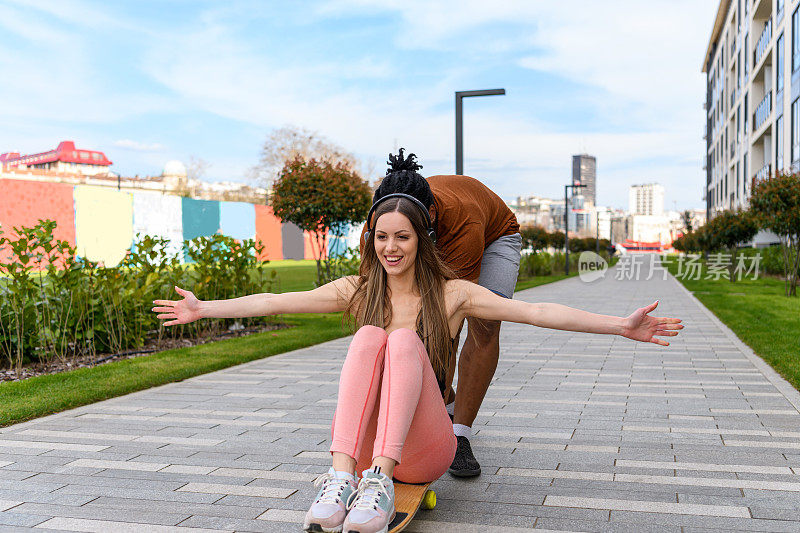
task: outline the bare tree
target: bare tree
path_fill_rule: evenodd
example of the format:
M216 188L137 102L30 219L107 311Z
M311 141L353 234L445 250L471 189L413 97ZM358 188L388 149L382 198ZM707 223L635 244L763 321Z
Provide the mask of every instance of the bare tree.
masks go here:
M298 155L307 160L327 161L333 164L340 163L350 170L358 170L359 162L355 155L315 132L296 126L288 125L271 131L262 147L259 163L250 169L249 174L250 180L255 184L269 189L287 162L295 159Z
M193 180L191 179L199 180L203 177L208 169L211 165L206 161L201 158L190 155L188 163L186 166L187 176L188 179Z

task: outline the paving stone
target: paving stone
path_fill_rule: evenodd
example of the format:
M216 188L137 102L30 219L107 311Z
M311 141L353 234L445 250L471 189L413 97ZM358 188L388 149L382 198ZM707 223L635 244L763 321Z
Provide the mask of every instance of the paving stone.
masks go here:
M587 286L576 277L516 294L516 299L555 302L622 317L651 299L660 299L659 314L681 316L688 327L665 348L614 337L539 329L507 322L501 330L501 360L475 425L473 445L484 475L467 481L446 475L434 484L440 503L436 511L423 511L407 531L515 531L541 529L581 531L800 530L797 514L800 479L800 395L771 371L674 280L622 281L610 276ZM71 524L87 530L182 528L253 531L285 531L298 525L317 489L311 483L329 464L330 424L337 393L336 380L350 339L345 338L6 428L0 428L0 500L24 502L0 514L3 531L49 524L54 529Z
M80 507L33 503L24 503L14 508L15 513L25 514L46 515L59 517L80 518L149 524L164 525L175 525L191 515L184 513L163 513L124 509L116 509L84 506Z
M33 527L51 518L51 516L45 515L24 514L15 512L12 510L10 511L0 512L0 526L7 526ZM7 527L3 527L3 531L7 531Z
M178 514L184 514L225 517L247 519L252 519L259 515L262 511L245 509L238 507L222 505L172 501L163 501L113 497L99 497L88 503L86 507L116 508L130 510L140 510L150 512L160 512Z

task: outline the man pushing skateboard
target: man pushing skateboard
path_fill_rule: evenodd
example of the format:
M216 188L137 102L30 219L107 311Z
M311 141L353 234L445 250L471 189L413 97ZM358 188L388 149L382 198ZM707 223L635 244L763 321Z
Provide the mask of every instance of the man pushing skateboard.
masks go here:
M520 263L521 237L515 216L500 197L476 179L459 175L433 175L426 180L416 171L423 168L414 161L414 153L405 158L400 148L400 159L407 168L389 170L374 195L373 202L389 194L401 193L410 195L428 207L436 237L436 247L442 259L455 273L458 278L476 283L505 298L513 298ZM453 350L444 390L448 412L453 420L453 431L457 439L457 448L454 460L448 471L454 476L465 477L478 476L481 470L470 446L471 428L498 364L500 322L469 317L467 338L458 358L458 391L454 393L452 386L456 365L455 353L459 343L460 331L453 341Z

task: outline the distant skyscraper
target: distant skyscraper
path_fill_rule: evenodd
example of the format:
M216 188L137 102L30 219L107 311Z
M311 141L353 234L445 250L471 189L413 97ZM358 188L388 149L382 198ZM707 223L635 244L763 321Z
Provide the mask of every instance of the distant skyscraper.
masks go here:
M581 184L587 186L580 190L576 190L574 194L580 194L594 205L597 205L596 196L596 157L586 154L572 155L572 172L573 184Z
M629 210L632 215L662 215L664 212L664 187L656 183L634 185L629 188Z

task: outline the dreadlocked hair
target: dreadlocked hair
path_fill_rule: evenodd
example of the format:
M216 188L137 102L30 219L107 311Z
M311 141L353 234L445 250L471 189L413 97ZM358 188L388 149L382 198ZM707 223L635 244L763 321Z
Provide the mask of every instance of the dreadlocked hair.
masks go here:
M415 161L416 157L415 153L409 153L407 158L404 154L404 148L400 148L398 154L389 154L388 167L384 178L374 194L373 203L377 202L382 197L392 193L403 193L414 197L429 209L434 202L434 197L426 179L416 171L424 168Z

